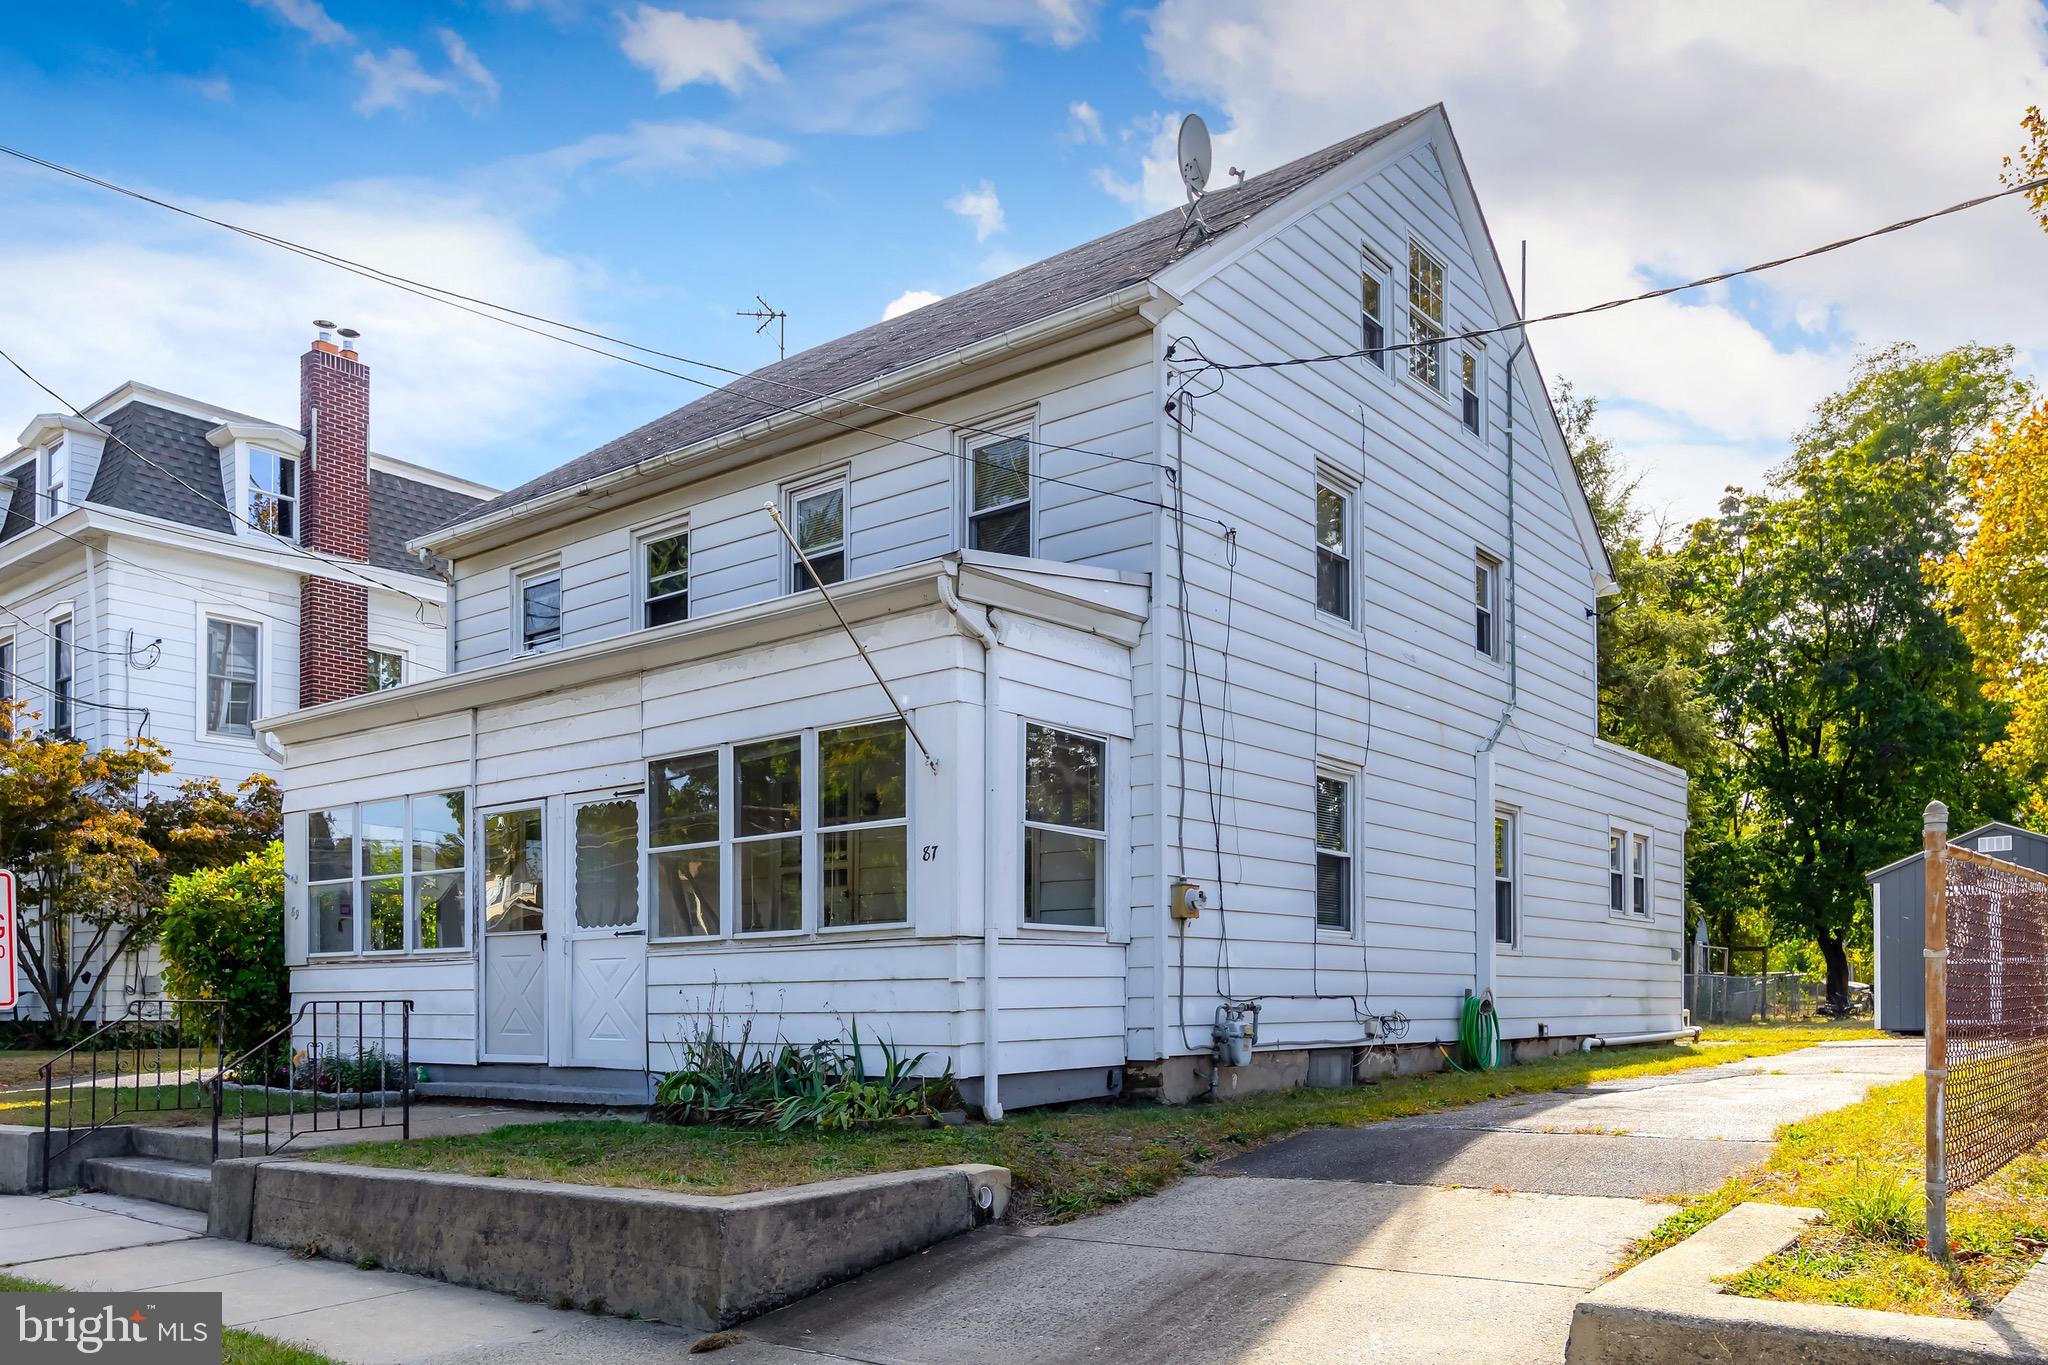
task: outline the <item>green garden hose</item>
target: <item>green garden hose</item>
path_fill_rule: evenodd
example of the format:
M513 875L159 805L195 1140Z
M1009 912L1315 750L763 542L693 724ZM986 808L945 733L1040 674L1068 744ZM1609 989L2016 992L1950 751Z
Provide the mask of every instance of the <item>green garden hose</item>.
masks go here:
M1459 1041L1464 1065L1461 1069L1488 1071L1495 1069L1499 1060L1499 1040L1497 1016L1490 994L1467 996L1461 1014L1459 1033Z

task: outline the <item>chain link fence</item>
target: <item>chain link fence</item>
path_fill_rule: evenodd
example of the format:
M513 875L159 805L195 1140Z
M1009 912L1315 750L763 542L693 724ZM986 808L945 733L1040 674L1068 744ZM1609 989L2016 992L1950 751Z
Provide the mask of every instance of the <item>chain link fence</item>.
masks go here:
M1693 972L1685 978L1687 1007L1693 1023L1748 1023L1756 1019L1771 1021L1807 1020L1817 1017L1825 1000L1825 989L1796 973L1749 974L1717 972Z
M2048 875L1951 846L1945 858L1946 1016L1942 1132L1949 1192L1979 1183L2048 1136Z

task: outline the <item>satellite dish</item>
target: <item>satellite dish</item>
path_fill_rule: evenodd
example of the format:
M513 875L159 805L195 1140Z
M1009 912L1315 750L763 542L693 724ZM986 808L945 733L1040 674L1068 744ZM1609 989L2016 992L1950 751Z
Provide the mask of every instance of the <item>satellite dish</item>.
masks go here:
M1191 200L1199 198L1203 194L1212 170L1213 151L1210 135L1203 119L1196 113L1184 117L1179 129L1177 144L1179 169Z

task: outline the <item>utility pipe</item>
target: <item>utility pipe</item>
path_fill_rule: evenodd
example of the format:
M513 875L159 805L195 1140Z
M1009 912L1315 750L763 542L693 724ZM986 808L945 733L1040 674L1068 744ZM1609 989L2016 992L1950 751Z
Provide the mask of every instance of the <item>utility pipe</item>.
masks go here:
M1597 1048L1674 1041L1683 1037L1696 1041L1702 1031L1697 1025L1675 1030L1625 1035L1603 1036L1589 1036L1582 1039L1580 1046L1581 1052L1589 1052Z
M938 593L943 604L983 649L983 697L982 708L983 754L981 817L983 888L982 904L983 922L984 1065L982 1108L985 1120L998 1123L1005 1117L999 1094L1000 1017L999 1012L999 933L995 909L999 902L992 838L994 807L994 787L998 766L997 718L999 676L997 666L999 639L993 627L995 614L990 608L970 609L959 597L955 586L960 562L957 555L949 556L945 572L938 581Z

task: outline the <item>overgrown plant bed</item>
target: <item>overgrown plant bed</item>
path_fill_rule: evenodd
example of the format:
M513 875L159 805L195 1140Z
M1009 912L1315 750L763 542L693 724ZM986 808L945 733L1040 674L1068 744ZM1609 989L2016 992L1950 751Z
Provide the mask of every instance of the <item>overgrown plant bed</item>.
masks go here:
M1341 1089L1292 1091L1215 1105L1175 1108L1135 1105L1017 1111L1000 1125L858 1131L766 1130L725 1125L579 1120L507 1127L486 1134L328 1149L322 1160L488 1176L721 1194L754 1191L852 1175L962 1163L1004 1165L1014 1174L1010 1217L1029 1222L1056 1222L1151 1193L1222 1158L1312 1127L1360 1125L1512 1095L1553 1091L1598 1081L1646 1076L1782 1053L1819 1042L1878 1037L1866 1028L1820 1025L1709 1028L1704 1046L1658 1045L1544 1059L1489 1073L1436 1073Z
M2048 1249L2048 1150L2037 1150L2013 1162L1988 1181L1950 1197L1951 1266L1939 1265L1924 1253L1924 1081L1915 1079L1875 1089L1863 1102L1779 1129L1777 1146L1769 1160L1686 1204L1630 1249L1628 1266L1677 1243L1744 1201L1819 1207L1827 1216L1790 1246L1726 1282L1728 1292L1751 1297L1956 1317L1977 1317L1993 1308Z

